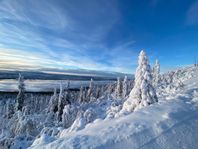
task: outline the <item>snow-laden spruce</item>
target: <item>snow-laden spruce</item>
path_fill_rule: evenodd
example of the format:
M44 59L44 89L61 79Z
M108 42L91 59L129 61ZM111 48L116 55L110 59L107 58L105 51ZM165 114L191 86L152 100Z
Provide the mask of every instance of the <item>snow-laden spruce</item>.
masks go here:
M49 106L48 112L54 112L54 113L58 111L58 100L57 91L55 87L54 92L54 93L50 99L49 104L49 105L48 108Z
M77 112L77 108L76 110L75 106L68 104L69 105L65 105L62 116L63 126L65 128L67 128L71 126L75 120L76 118Z
M100 96L100 87L98 86L96 87L96 91L95 96L97 100Z
M63 113L63 107L64 109L63 100L63 89L62 84L61 82L60 87L59 97L58 104L58 117L59 121L61 121L61 117Z
M125 102L123 105L122 113L124 111L133 112L136 108L140 108L146 106L147 106L156 102L158 102L158 101L155 90L152 84L152 81L151 68L149 64L149 62L146 55L144 51L141 51L139 55L138 66L136 70L135 77L135 83L134 87L131 91L129 97Z
M123 93L123 98L127 97L128 93L128 79L126 75L123 82L123 88L122 95Z
M25 95L25 87L24 80L23 76L19 73L18 84L18 91L19 91L17 96L16 103L16 110L18 110L22 111L23 105L24 105Z
M89 83L89 88L87 92L87 95L86 100L91 101L92 101L94 97L93 93L94 95L94 82L92 78L91 77L90 85Z
M84 100L84 90L82 85L80 88L80 90L78 100L79 103L82 103Z
M118 97L118 99L122 98L122 83L120 77L118 77L117 80L117 84L115 94L117 99Z
M159 84L160 78L160 64L158 60L156 60L153 70L153 82L154 86L157 86Z
M61 82L60 87L59 97L58 104L58 117L59 121L62 121L62 117L61 117L63 113L64 106L68 104L70 104L70 99L71 101L70 97L71 99L69 91L69 82L67 82L67 85L65 91L64 90Z

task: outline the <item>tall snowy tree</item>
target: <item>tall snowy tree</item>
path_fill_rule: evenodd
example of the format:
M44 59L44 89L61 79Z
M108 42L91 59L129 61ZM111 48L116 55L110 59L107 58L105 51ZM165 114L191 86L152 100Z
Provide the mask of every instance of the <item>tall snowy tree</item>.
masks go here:
M154 103L158 101L155 90L152 84L152 80L151 69L146 55L144 51L141 51L139 56L138 65L135 75L135 83L134 87L131 91L129 97L125 102L123 106L123 110L126 111L131 112L137 108L141 108L141 107L149 105Z
M115 92L116 96L116 98L122 98L122 83L120 78L118 76L117 80L117 84Z
M16 110L18 110L22 111L22 109L24 105L25 95L25 89L24 78L19 72L18 85L18 91L19 91L17 96L16 103Z
M96 99L100 97L100 88L101 87L97 86L96 90L96 94L95 97L96 95Z
M8 119L12 117L12 115L14 114L14 105L12 103L11 99L9 99L6 101L6 105L5 106L6 106L6 111L3 112L1 111L1 113L6 113L6 116ZM2 110L2 109L1 110Z
M160 80L160 64L158 60L156 60L153 70L153 83L156 87L157 86Z
M105 91L104 87L105 88L104 84L103 86L102 84L100 91L100 96L104 95Z
M48 111L51 112L52 112L56 113L58 110L58 102L57 91L55 87L54 92L54 93L50 99L49 103L49 107Z
M70 87L70 80L67 80L66 89L68 90Z
M68 80L67 83L66 88L63 94L64 98L64 102L66 106L66 104L70 104L75 101L71 100L73 99L72 96L72 94L70 90L70 80Z
M64 106L63 101L64 100L63 97L64 99L63 95L63 91L62 82L60 85L60 89L58 103L58 118L60 122L62 118L61 117L63 113Z
M58 117L59 121L62 121L62 117L63 111L65 105L71 104L70 99L71 98L70 95L69 87L68 89L67 87L65 92L62 85L62 82L60 85L60 89L58 103Z
M89 88L87 92L87 100L89 100L90 102L91 98L93 98L94 90L94 82L92 78L91 77L90 85L89 83Z
M108 94L112 94L114 92L115 88L115 84L109 83L111 84L108 84L107 88L107 92Z
M79 103L82 103L84 100L84 90L82 85L80 88L79 96L78 99Z
M128 79L126 75L123 82L123 92L122 90L123 94L123 98L127 97L128 93Z

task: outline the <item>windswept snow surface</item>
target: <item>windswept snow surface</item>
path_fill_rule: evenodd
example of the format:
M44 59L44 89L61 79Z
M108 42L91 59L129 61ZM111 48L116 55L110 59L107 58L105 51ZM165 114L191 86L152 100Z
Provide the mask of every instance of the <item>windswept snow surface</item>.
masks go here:
M184 81L184 88L176 93L173 93L168 96L163 96L159 98L159 102L147 107L138 110L132 113L127 115L123 115L113 119L107 120L102 120L98 119L91 123L87 125L84 129L77 131L69 132L64 130L56 137L50 137L46 135L43 135L36 139L30 148L35 149L41 148L42 149L48 148L57 149L68 149L72 148L76 149L80 148L85 149L91 148L104 149L121 149L119 148L128 149L162 149L176 149L174 148L182 149L198 149L198 74L198 69L194 73L194 77L188 80Z

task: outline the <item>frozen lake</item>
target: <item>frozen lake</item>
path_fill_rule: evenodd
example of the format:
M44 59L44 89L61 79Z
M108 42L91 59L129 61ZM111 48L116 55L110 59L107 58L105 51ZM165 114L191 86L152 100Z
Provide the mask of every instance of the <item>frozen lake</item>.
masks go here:
M66 86L67 85L67 81L65 80L25 80L25 85L26 91L31 92L40 92L44 91L46 92L55 90L53 89L55 88L59 88L60 84L61 83ZM17 91L17 80L11 79L3 79L5 80L0 80L0 91L11 92ZM84 87L88 86L90 81L81 81L77 80L79 81L70 81L70 88L80 88L80 86L84 86ZM106 84L114 82L115 81L94 81L95 86L96 85L99 85Z

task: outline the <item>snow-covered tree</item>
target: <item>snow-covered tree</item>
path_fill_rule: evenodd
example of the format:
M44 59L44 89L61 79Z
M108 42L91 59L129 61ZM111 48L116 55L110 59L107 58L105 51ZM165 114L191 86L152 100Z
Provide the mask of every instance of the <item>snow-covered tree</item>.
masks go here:
M30 115L31 113L31 105L27 104L28 105L23 106L22 111L23 116Z
M87 123L93 122L96 117L96 114L94 109L93 108L89 108L83 113L85 114L83 114L85 118Z
M128 93L128 79L126 75L123 82L123 92L122 90L123 94L123 98L127 97Z
M156 60L153 70L153 83L156 87L157 86L160 80L160 64L158 60Z
M122 96L122 83L120 78L118 76L117 80L117 84L115 94L116 94L116 98L121 98Z
M103 85L102 84L100 91L100 96L102 96L103 95L105 91L103 90L105 90L105 86Z
M56 125L57 121L57 117L56 113L55 113L51 111L48 113L47 114L47 115L44 122L43 123L45 124L42 124L46 127L54 127L52 126Z
M16 103L16 110L18 110L22 111L22 109L24 105L25 95L25 89L24 78L19 72L18 85L18 91L19 91L17 96Z
M96 114L94 109L93 108L89 108L85 111L79 111L77 115L75 120L70 128L69 132L70 130L70 132L73 131L77 131L82 129L89 123L93 122L96 118Z
M84 90L82 85L80 88L79 96L78 99L79 103L82 103L84 100Z
M84 87L83 94L83 102L86 101L87 93L86 87L85 89Z
M110 83L107 87L107 92L108 94L112 94L114 92L115 88L115 84Z
M76 118L77 113L77 109L72 105L66 105L64 108L62 116L63 126L63 127L67 128L71 126L75 120Z
M144 51L141 51L139 56L138 65L135 75L135 83L134 87L131 91L129 97L125 102L123 106L123 110L126 111L130 112L134 110L136 108L140 108L154 103L158 101L155 90L152 84L152 78L150 65L146 55Z
M54 93L51 97L49 102L49 106L48 111L50 112L54 112L55 114L58 110L58 100L57 91L55 87L54 89Z
M15 133L13 134L18 135L25 136L23 135L30 136L35 136L37 129L35 124L34 123L34 119L31 117L23 116L22 112L21 111L17 111L16 115L17 114L15 117L16 117L15 123L14 123L9 126L11 127L10 129Z
M61 117L63 113L64 106L63 101L64 100L63 97L64 99L63 95L63 91L62 82L60 85L60 89L58 103L58 117L59 121L61 121Z
M94 82L92 78L91 77L90 85L89 83L89 88L87 92L87 99L88 101L92 100L92 99L94 95L93 96L94 92Z
M6 116L8 119L11 118L11 117L14 113L14 106L11 102L11 99L8 99L6 102L6 111L4 111L6 114ZM2 110L2 109L1 108L1 110Z
M96 94L95 97L96 95L96 99L100 97L100 88L101 87L97 86L96 90Z
M71 104L70 100L71 96L70 98L70 92L68 88L65 88L68 90L65 91L63 90L62 83L60 85L60 89L58 103L58 117L59 121L62 121L62 117L64 106L68 104Z
M70 87L70 80L67 80L66 85L66 89L67 91Z

